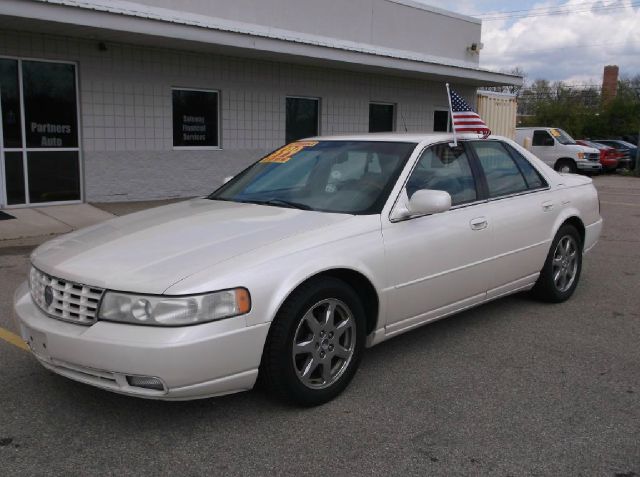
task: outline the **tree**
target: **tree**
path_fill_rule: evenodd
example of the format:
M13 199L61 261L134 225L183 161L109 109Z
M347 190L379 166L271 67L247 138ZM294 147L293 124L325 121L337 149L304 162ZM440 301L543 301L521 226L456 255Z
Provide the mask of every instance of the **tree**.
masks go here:
M514 75L523 77L523 86L509 85L486 87L480 88L485 91L490 91L502 93L508 93L513 94L517 96L522 89L526 80L526 75L524 71L521 67L517 66L511 69L504 69L500 70L500 73Z

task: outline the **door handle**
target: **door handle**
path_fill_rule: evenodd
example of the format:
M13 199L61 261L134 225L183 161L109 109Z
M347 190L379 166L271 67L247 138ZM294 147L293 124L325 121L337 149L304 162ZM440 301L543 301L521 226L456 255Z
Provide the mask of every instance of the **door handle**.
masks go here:
M481 217L473 219L470 222L470 226L472 230L477 231L485 229L488 225L488 220L484 217Z
M546 201L541 204L544 212L549 211L553 209L554 205L555 204L551 201Z

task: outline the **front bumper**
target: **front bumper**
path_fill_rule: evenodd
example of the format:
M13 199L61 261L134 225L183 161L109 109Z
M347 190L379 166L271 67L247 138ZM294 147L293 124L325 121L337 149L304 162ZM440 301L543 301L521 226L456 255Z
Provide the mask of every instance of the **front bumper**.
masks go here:
M579 170L585 171L598 172L602 170L602 166L599 162L589 161L576 161L576 165Z
M132 325L99 321L89 327L61 321L44 315L31 299L26 281L17 290L14 297L15 317L23 338L42 365L54 372L72 379L119 393L148 398L171 400L194 399L226 394L251 389L255 383L269 324L246 327L246 317L238 317L194 326L169 328ZM128 379L133 376L153 377L161 380L163 389L157 390L130 385Z

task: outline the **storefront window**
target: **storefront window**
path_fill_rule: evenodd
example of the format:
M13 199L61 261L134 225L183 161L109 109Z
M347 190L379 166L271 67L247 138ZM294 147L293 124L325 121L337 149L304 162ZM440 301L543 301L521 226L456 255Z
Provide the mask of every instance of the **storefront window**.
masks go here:
M13 205L25 203L25 185L24 180L23 157L22 152L5 152L4 157L5 167L6 187L7 205Z
M450 128L449 127L449 112L446 110L434 110L433 131L436 132L449 132Z
M0 200L7 205L17 205L81 200L80 159L75 65L68 63L13 59L0 59L0 79L2 115L2 141L0 153L4 166L0 180Z
M20 123L21 125L20 105L18 75L18 60L0 59L0 90L2 117L3 145L6 148L18 148L22 146Z
M44 152L27 152L29 197L31 203L36 203L80 200L80 183L78 165L78 152L70 151L48 151Z
M212 91L174 89L172 93L173 111L173 147L219 147L218 120L218 92Z
M23 88L25 111L25 128L27 148L71 148L78 147L76 91L74 65L47 62L23 61Z
M319 108L319 100L310 98L286 97L286 144L300 139L310 137L317 136L319 132L318 124Z
M378 132L390 132L394 130L394 105L392 104L371 103L369 106L369 132L373 133Z

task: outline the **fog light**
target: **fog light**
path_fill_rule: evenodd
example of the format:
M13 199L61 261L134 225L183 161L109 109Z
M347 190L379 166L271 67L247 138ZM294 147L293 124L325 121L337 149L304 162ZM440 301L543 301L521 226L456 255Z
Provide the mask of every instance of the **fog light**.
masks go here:
M126 378L129 385L133 387L138 387L148 389L164 391L164 385L160 379L152 377L140 376L127 376Z

